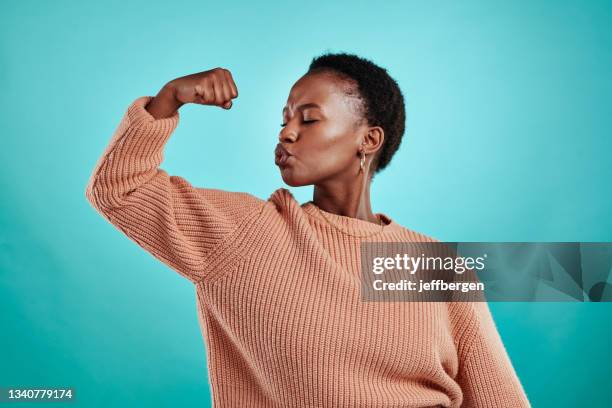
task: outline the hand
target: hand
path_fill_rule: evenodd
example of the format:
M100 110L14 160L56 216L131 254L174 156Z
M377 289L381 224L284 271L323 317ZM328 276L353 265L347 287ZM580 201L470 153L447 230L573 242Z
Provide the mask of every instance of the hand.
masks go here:
M229 110L232 106L232 99L237 98L238 94L237 87L229 70L222 68L214 68L214 69L181 77L170 81L166 86L173 91L174 97L178 103L182 104L191 103L206 105L215 105Z

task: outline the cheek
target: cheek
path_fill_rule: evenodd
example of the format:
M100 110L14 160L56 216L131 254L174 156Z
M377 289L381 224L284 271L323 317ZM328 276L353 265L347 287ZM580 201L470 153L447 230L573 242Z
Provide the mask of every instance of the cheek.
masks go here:
M326 173L338 171L346 168L350 162L349 150L347 146L343 146L339 144L335 144L324 149L318 150L313 158L314 159L314 163L320 170L324 170Z
M337 172L346 168L354 158L354 146L353 135L347 132L343 129L338 129L331 127L319 131L310 139L308 144L307 155L304 159L311 169L323 173Z

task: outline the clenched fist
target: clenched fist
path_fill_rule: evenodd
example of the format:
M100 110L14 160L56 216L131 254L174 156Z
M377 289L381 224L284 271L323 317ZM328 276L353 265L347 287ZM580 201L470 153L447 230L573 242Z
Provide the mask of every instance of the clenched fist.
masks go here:
M229 70L222 68L217 68L210 70L185 76L171 81L170 86L175 88L175 98L182 103L194 103L206 105L215 105L220 106L226 109L230 109L232 105L231 99L236 98L238 94L236 85Z
M146 108L155 118L167 117L172 115L179 108L184 104L191 103L206 105L215 105L229 110L232 106L232 100L238 96L237 87L229 70L222 68L216 68L202 72L192 74L172 80L166 84L154 99L150 101Z

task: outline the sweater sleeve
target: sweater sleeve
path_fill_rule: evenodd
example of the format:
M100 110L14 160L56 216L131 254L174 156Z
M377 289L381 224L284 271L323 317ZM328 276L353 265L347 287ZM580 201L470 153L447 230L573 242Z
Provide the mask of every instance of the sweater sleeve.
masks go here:
M88 201L100 214L132 240L155 257L194 283L206 278L208 257L231 238L233 232L249 221L255 219L264 201L247 193L194 187L182 177L170 175L159 167L163 159L163 148L177 126L179 118L178 110L172 117L156 119L144 108L153 97L145 96L138 98L129 106L105 151L100 158L90 177L85 193Z
M487 302L471 302L463 304L472 310L471 322L465 335L466 339L466 346L460 350L460 363L457 381L463 391L463 402L462 407L473 408L516 408L531 407L530 403L511 362L493 319Z

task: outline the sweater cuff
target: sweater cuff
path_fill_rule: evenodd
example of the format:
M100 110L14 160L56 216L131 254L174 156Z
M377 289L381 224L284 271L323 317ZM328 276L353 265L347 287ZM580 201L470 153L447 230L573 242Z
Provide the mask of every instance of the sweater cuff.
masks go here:
M179 113L178 109L171 117L155 119L144 107L155 97L151 96L142 96L135 99L129 107L127 114L130 125L135 127L151 129L158 129L164 133L173 131L177 127L179 119Z

